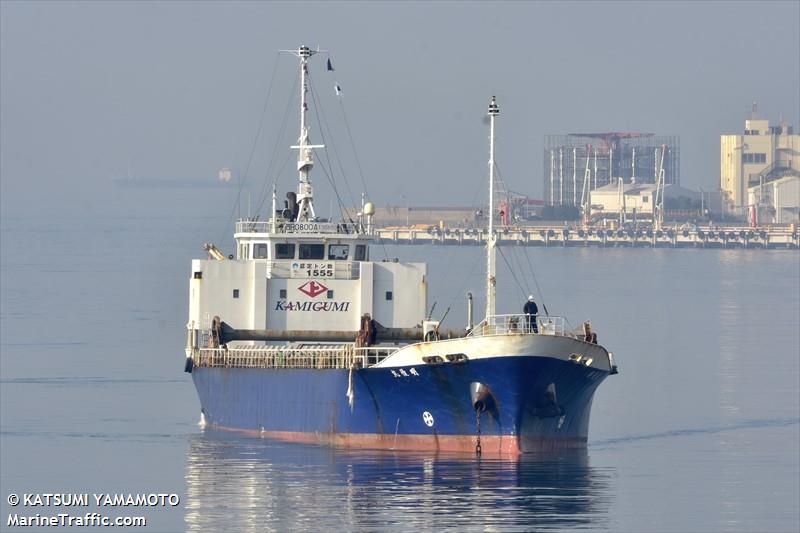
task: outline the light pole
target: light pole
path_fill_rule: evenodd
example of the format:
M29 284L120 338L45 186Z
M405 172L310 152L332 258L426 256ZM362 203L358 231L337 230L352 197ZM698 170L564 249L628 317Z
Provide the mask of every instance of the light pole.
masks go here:
M407 197L403 194L400 195L402 203L405 203L406 207L406 227L407 229L410 225L410 213L409 215L410 210L409 201Z
M701 193L701 217L704 217L705 215L704 200L704 190L700 187L698 187Z

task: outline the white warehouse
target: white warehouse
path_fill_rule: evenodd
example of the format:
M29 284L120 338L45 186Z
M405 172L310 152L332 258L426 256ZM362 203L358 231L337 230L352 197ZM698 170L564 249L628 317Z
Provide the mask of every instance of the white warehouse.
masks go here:
M756 224L788 224L800 222L800 176L786 176L760 185L756 185L748 188L748 203L751 207L751 221L754 213Z
M640 215L638 216L652 217L654 211L653 207L656 193L656 184L650 184L624 183L620 189L619 183L612 183L591 191L590 199L592 214L602 213L608 215L618 215L623 211L626 216ZM688 206L700 203L699 193L675 184L666 184L663 190L665 206L669 208L669 204L684 204Z

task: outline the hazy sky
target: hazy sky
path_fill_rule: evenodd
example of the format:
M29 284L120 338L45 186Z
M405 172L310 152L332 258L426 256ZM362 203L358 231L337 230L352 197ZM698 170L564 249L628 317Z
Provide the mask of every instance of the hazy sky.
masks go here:
M276 80L248 180L256 190L263 182L296 72L294 59L276 52L302 43L329 49L336 72L324 72L324 58L312 63L312 78L329 121L356 196L361 183L333 90L334 81L343 86L346 114L371 194L378 204L470 204L486 173L487 129L481 119L491 94L497 95L500 106L497 155L502 175L512 189L542 198L542 136L580 131L641 131L680 136L682 184L714 188L719 175L719 134L741 131L752 101L757 99L762 115L776 122L780 114L798 130L800 105L800 2L428 2L378 3L356 2L288 3L266 2L4 2L0 3L0 161L2 208L6 213L110 193L109 178L132 171L137 176L210 180L225 165L243 172L254 140L271 75L277 63ZM298 126L294 110L275 165L279 167ZM293 188L296 179L291 162L280 176L281 189ZM321 141L319 127L312 123L312 140ZM319 196L328 205L324 185Z

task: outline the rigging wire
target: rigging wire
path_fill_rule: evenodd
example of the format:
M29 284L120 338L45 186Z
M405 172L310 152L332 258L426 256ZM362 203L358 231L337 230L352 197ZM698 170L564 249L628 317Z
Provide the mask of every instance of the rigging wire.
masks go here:
M527 278L527 273L523 267L522 260L521 261L519 250L517 250L517 247L509 247L512 265L517 271L521 273L521 277L526 289L527 294L532 294L531 288Z
M468 282L469 282L478 267L482 263L479 261L473 261L472 266L469 273L464 278L458 291L455 292L452 298L448 304L448 309L455 304L456 300L463 294ZM446 269L442 272L448 273L450 269ZM444 319L443 318L441 322L442 324Z
M327 179L332 188L335 195L338 203L341 209L343 209L343 205L337 189L334 182L333 178L332 169L330 173L321 157L318 161L320 168ZM313 152L316 153L316 151Z
M280 176L286 167L288 163L291 158L292 154L291 152L287 152L286 156L284 157L283 162L276 173L273 182L273 187L277 187L277 183ZM264 181L264 187L262 191L261 199L257 207L256 211L260 211L262 209L267 198L266 189L266 185L268 182L269 176L265 174Z
M527 260L529 268L530 268L530 272L534 281L536 288L542 303L543 308L545 312L545 315L550 316L546 306L544 302L544 296L541 290L531 261L528 252L527 247L524 254Z
M546 306L544 296L542 292L531 261L527 248L522 252L518 252L525 256L529 269L530 274L533 280L543 308L546 316L550 316ZM502 184L506 192L505 199L509 208L511 204L511 199L507 185L502 178L499 168L495 161L495 168L498 180L498 182ZM520 258L519 262L521 267L523 266ZM529 295L531 292L529 289L528 291ZM523 267L520 271L524 271ZM516 253L515 250L512 255Z
M249 155L243 176L239 181L236 201L235 201L228 219L225 224L225 228L228 228L230 223L234 220L234 215L238 210L241 218L241 193L248 175L261 133L263 129L264 119L274 84L275 77L277 70L280 53L278 52L275 56L274 64L263 106L257 130ZM221 239L217 242L222 242L224 238L224 233Z
M500 255L504 261L516 284L520 291L524 292L524 289L521 284L509 262L502 250L501 246L496 248L500 253Z
M267 197L267 186L269 182L270 175L275 164L281 142L284 138L292 105L294 101L294 96L299 80L299 74L297 74L294 80L292 89L290 93L278 133L275 140L267 169L265 173L264 182L260 193L257 212L263 207ZM286 164L286 159L279 172L275 174L272 183L275 187L279 179L279 176ZM292 152L288 152L287 159Z
M318 102L311 78L309 73L308 78L309 91L311 92L315 115L320 126L320 134L326 147L328 143L324 137L326 128L331 138L330 145L335 158L338 164L347 190L350 197L350 202L354 204L354 196L351 189L334 141L327 121L324 112ZM324 155L328 162L331 174L328 179L335 194L343 215L353 222L353 219L348 212L343 203L333 178L333 172L334 168L330 158L330 152L325 150ZM322 162L320 157L320 164Z
M340 107L348 135L351 145L361 181L364 188L364 190L368 197L370 196L369 193L364 175L356 149L348 120L346 115L342 97L339 97L338 99Z
M327 129L332 139L333 136L323 110L317 102L316 93L313 89L310 74L308 76L310 92L311 91L318 123L320 124L320 130ZM353 203L353 209L356 209L355 197L352 192L346 173L337 149L335 143L331 141L334 157L338 164L352 203ZM342 105L342 111L352 148L360 175L364 192L369 196L360 163L357 154L347 119ZM353 218L348 211L339 200L342 216L347 218L353 223ZM388 260L389 256L384 242L380 241L381 246L384 253L384 257ZM326 150L326 155L331 171L333 171L333 167ZM335 185L332 184L335 191ZM321 114L322 120L319 119Z

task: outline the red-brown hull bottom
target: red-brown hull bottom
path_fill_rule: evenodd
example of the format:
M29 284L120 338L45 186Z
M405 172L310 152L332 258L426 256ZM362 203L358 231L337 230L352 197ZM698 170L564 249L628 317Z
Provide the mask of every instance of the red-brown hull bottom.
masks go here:
M288 442L330 446L338 448L401 451L426 451L456 453L476 453L477 435L403 435L336 433L318 433L257 430L251 430L212 425L214 429L239 433ZM552 440L521 438L511 435L483 435L480 440L482 455L517 456L523 453L530 453L585 448L587 443L584 439L564 439Z

